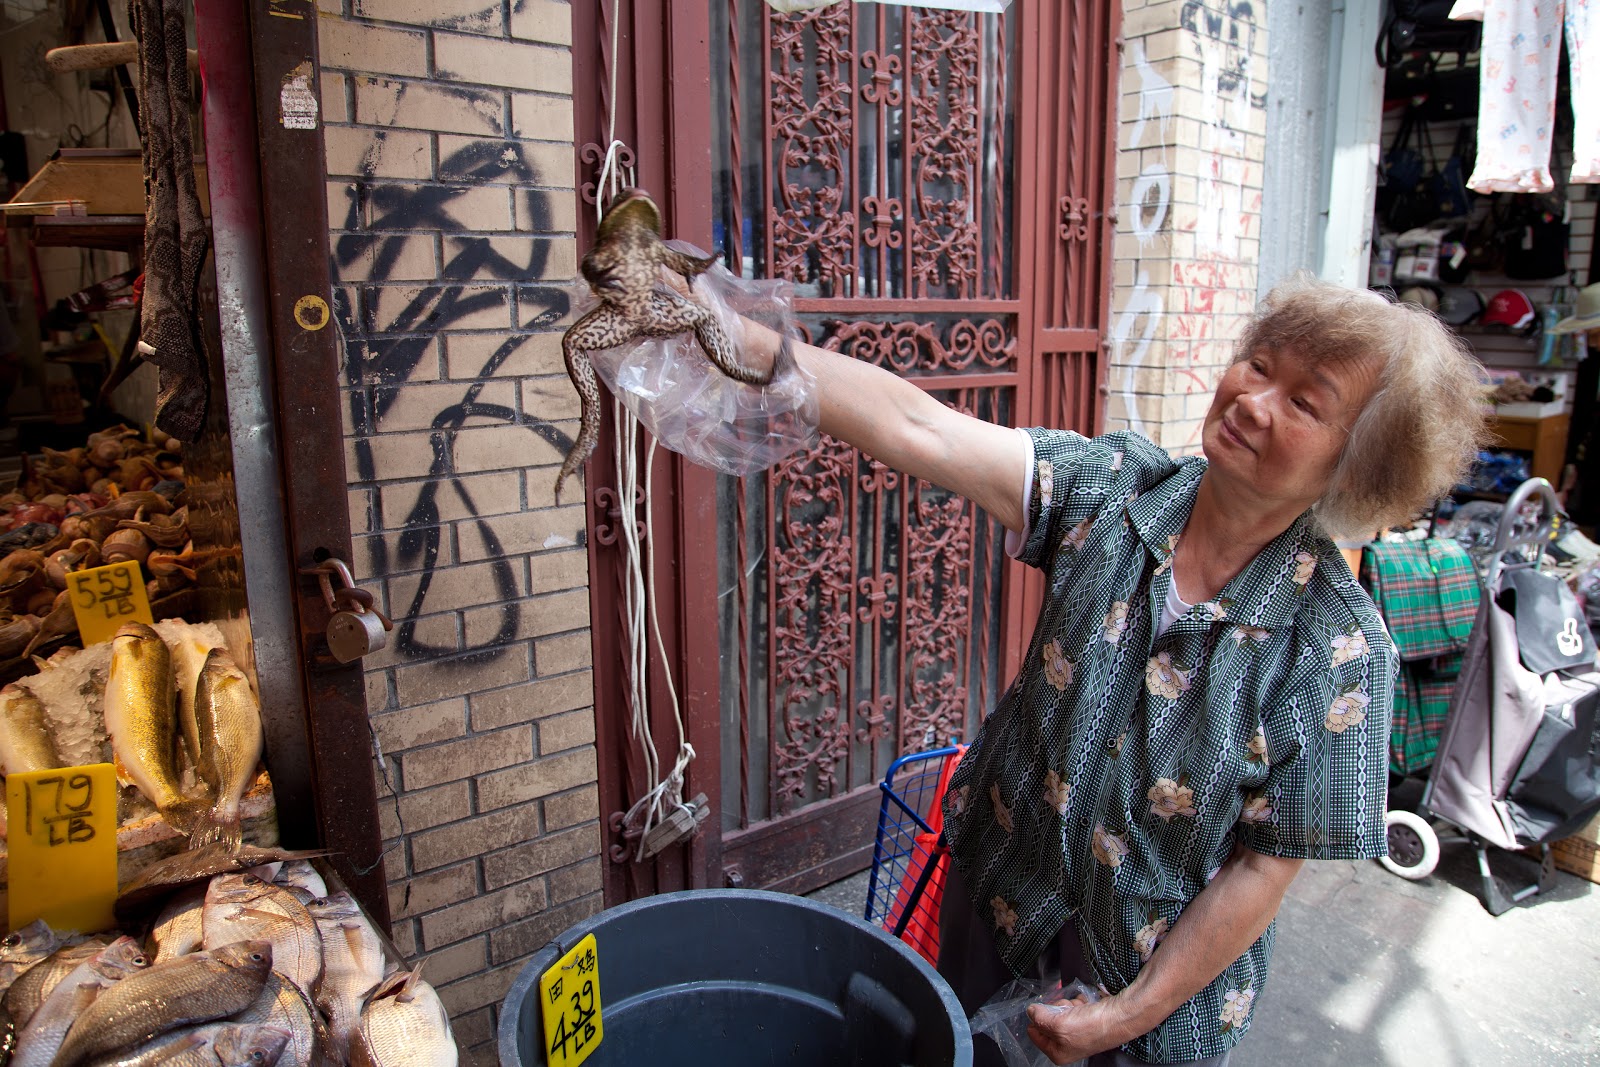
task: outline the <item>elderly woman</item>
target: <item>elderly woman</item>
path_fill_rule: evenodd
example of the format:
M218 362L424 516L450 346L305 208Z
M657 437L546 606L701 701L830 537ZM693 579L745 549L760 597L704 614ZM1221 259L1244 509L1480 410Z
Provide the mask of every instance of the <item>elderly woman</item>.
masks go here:
M1300 278L1271 292L1242 337L1203 423L1203 457L1176 459L1133 432L1088 439L1068 431L999 428L950 409L885 370L806 346L798 357L819 379L823 429L893 467L968 496L1008 528L1007 550L1048 575L1048 592L1021 672L973 740L945 795L945 833L954 866L944 895L940 967L971 1012L1009 979L1043 962L1108 993L1096 1002L1030 1008L1032 1038L1055 1062L1220 1064L1248 1026L1267 977L1276 911L1303 860L1372 858L1384 854L1388 720L1396 658L1382 621L1329 538L1405 521L1456 482L1482 432L1475 361L1430 313L1367 293Z

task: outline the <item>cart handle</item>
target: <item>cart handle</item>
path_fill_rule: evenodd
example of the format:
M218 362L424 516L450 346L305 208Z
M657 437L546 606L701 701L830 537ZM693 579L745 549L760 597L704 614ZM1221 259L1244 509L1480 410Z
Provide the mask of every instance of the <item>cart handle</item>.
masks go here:
M1506 568L1503 556L1514 549L1541 544L1549 539L1553 520L1563 512L1551 485L1545 478L1530 478L1522 483L1508 498L1496 529L1493 551L1486 577L1486 588L1496 589L1496 582ZM1543 513L1532 531L1515 537L1513 532L1522 508L1537 495Z

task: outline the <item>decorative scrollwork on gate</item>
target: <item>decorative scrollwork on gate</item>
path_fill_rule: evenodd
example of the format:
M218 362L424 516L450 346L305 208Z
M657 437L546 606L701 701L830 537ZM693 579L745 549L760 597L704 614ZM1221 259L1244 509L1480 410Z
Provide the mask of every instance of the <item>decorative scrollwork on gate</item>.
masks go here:
M959 319L952 322L942 336L936 324L923 321L877 322L873 321L827 322L828 335L821 345L906 376L918 371L931 373L966 370L976 364L986 369L1007 369L1015 364L1016 339L1008 322L992 319L977 321Z
M1086 241L1089 237L1089 204L1088 199L1080 196L1064 196L1059 199L1058 207L1060 218L1058 233L1059 237L1063 242L1074 241Z
M957 11L918 11L911 16L911 74L913 89L909 106L911 143L908 155L913 161L912 275L916 284L915 296L973 297L978 283L979 209L976 198L980 158L979 99L979 39L977 17Z
M780 204L772 216L772 276L797 282L819 281L831 296L852 292L855 272L856 215L845 203L849 182L848 163L852 147L853 110L851 32L851 5L843 4L771 19L770 141L769 146ZM814 51L808 59L808 41Z
M965 652L972 634L973 505L960 497L926 483L917 482L906 532L906 586L903 604L905 643L900 732L902 751L924 750L963 736L970 693L966 681Z

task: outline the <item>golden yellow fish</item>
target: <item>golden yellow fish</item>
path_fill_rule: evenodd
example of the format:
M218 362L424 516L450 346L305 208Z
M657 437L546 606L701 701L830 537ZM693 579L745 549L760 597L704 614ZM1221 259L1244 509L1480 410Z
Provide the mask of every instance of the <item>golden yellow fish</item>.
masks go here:
M262 751L262 733L259 704L247 678L224 648L211 648L198 677L192 710L197 730L198 773L211 789L214 805L196 821L192 842L194 848L219 842L231 850L242 844L240 803L253 778Z
M14 682L0 690L0 766L6 774L49 769L61 766L42 704L29 688Z
M118 777L135 785L173 826L186 831L191 812L179 786L174 744L176 728L173 676L170 653L165 643L152 627L141 623L127 623L114 636L104 703L106 729L111 736Z

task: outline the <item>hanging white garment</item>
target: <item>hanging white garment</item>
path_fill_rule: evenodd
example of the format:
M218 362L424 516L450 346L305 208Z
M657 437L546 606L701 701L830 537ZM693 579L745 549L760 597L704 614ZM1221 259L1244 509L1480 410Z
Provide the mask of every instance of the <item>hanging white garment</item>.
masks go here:
M1574 158L1570 179L1574 183L1600 183L1600 57L1593 54L1600 45L1600 0L1484 0L1477 162L1468 186L1476 192L1549 192L1553 187L1550 165L1558 66L1564 21L1569 58L1574 129Z

